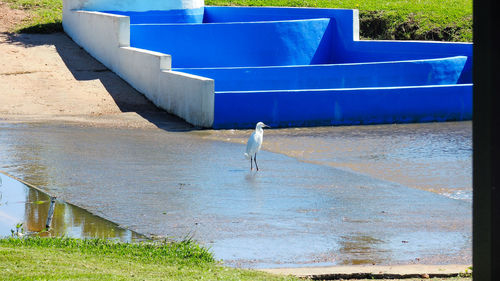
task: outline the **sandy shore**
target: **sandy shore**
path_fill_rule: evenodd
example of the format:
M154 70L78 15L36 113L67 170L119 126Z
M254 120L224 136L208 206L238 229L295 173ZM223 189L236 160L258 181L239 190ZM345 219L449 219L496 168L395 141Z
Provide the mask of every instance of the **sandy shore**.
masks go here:
M100 126L146 128L162 127L180 129L190 126L178 118L159 109L123 80L92 57L76 44L65 33L45 34L15 34L7 32L28 15L22 11L10 9L6 4L0 2L0 86L0 120L11 122L44 122L49 121L77 123L90 126Z
M426 279L426 278L447 277L455 276L459 273L471 273L470 265L451 265L405 265L383 266L342 266L328 267L296 268L281 268L261 270L269 273L287 275L292 275L304 278L331 280L335 280L345 278L349 279L358 277L370 279L375 278L380 279L385 278L389 279L404 278L416 278L420 277Z

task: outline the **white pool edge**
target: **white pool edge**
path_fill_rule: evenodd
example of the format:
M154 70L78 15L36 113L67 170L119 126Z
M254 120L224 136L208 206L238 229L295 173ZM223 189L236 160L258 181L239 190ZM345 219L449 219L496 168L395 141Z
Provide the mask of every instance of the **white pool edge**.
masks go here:
M91 11L71 10L66 2L71 0L64 0L63 11L63 27L68 36L91 55L119 76L144 95L157 106L169 112L182 118L192 125L203 127L212 127L214 119L214 80L206 78L182 73L171 70L171 55L130 47L130 17Z

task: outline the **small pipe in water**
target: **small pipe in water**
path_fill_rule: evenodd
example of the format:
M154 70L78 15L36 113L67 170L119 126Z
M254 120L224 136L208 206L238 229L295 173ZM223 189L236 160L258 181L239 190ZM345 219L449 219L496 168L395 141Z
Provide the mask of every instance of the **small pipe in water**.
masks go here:
M46 228L47 230L50 229L53 216L54 212L55 206L56 197L52 197L51 195L50 199L51 201L48 213L48 215L46 223Z

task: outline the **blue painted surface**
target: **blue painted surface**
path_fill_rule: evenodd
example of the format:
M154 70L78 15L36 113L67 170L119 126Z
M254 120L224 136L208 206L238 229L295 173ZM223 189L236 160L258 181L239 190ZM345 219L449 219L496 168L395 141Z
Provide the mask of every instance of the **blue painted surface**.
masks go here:
M407 59L419 59L438 58L461 55L468 58L460 79L457 83L472 83L472 44L468 43L431 42L419 41L354 41L347 50L343 50L342 62L348 62L387 61Z
M346 9L329 9L307 8L292 8L270 7L205 7L204 20L205 23L238 22L274 21L283 20L294 20L320 18L330 18L335 24L334 37L339 40L335 44L342 44L343 41L348 42L353 40L353 23L354 11ZM336 47L334 45L330 47Z
M347 125L444 121L468 120L472 119L472 85L468 84L454 85L405 87L342 89L314 90L284 91L220 92L215 94L215 119L213 127L217 129L228 128L251 128L255 126L256 122L261 121L275 128L282 127L332 125Z
M79 0L74 2L71 6L75 9L80 9L92 11L134 11L138 12L155 11L161 11L186 9L203 8L204 6L203 0L133 0Z
M118 12L131 16L131 46L171 54L175 70L215 79L215 103L214 128L252 128L258 120L276 127L326 125L340 125L459 120L471 120L472 112L472 44L410 41L354 41L353 10L332 9L248 7L205 7L202 13L195 11L196 17L188 19L183 15L166 14L160 11L141 12Z
M153 23L157 24L174 23L202 23L204 15L204 8L199 8L195 9L191 9L152 11L143 12L129 11L103 11L103 12L127 16L131 17L130 18L131 24L149 24Z
M131 46L169 54L173 54L172 66L176 68L207 67L299 65L317 63L329 63L329 47L331 43L331 38L327 32L330 23L330 19L313 19L311 20L302 20L267 22L203 24L189 24L185 25L173 24L145 24L131 25Z
M345 64L274 67L215 68L202 68L174 69L178 71L215 79L215 91L240 91L273 90L318 89L375 87L438 85L457 84L467 59L464 55L448 58L424 60L402 61L375 63L367 63Z
M300 8L266 7L221 7L207 6L205 9L204 23L225 22L246 22L265 21L288 20L319 18L336 18L346 22L352 22L348 25L352 25L353 10L347 9Z

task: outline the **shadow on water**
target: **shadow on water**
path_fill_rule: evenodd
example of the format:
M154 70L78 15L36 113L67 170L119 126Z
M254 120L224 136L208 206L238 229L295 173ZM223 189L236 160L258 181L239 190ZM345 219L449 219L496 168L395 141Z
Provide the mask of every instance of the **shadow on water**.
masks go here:
M0 173L0 237L5 237L11 235L13 231L20 230L22 224L23 232L28 233L38 233L39 236L45 237L49 237L53 236L58 237L87 238L103 238L116 239L125 242L130 242L145 239L145 237L129 230L121 228L115 224L94 215L85 210L69 204L60 201L56 201L54 214L52 221L50 230L46 232L46 225L48 213L50 205L50 196L13 178Z
M123 112L134 112L163 130L170 131L188 131L201 128L192 126L177 116L170 114L156 106L143 95L118 76L105 66L91 56L82 48L76 44L64 33L51 33L53 34L30 35L30 36L10 34L8 38L10 44L19 44L28 47L47 45L53 45L64 63L75 79L79 81L99 80L113 99L119 109Z

